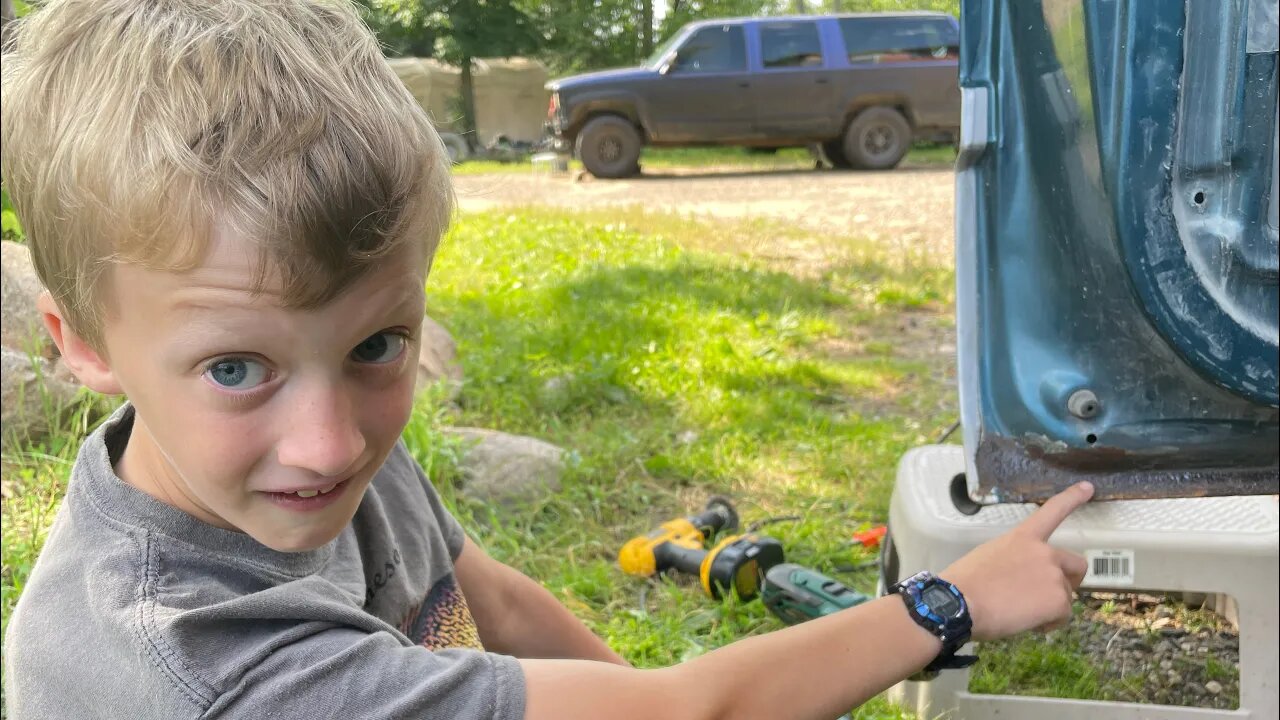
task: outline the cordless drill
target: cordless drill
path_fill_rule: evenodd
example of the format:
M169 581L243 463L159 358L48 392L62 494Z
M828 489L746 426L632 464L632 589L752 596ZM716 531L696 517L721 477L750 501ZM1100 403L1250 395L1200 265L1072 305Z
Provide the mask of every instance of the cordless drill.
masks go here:
M628 574L647 577L673 570L697 576L705 592L712 598L719 598L725 591L731 591L744 601L758 594L762 575L771 567L783 561L783 551L780 543L772 538L751 534L725 536L709 550L705 548L705 542L722 532L731 532L738 527L738 514L725 498L713 497L702 512L692 517L667 521L648 534L633 538L624 545L619 553L619 565Z

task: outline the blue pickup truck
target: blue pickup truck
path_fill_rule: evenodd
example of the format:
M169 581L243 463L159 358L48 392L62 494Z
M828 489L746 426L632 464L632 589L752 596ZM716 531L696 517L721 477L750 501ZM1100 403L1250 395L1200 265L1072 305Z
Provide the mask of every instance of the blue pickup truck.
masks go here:
M959 34L957 19L943 13L915 12L706 20L688 24L667 40L643 66L580 75L552 81L547 127L559 150L573 152L596 177L617 178L636 174L642 147L716 145L768 148L820 145L831 164L841 168L886 169L897 166L915 139L955 140L960 125L960 96L957 83Z

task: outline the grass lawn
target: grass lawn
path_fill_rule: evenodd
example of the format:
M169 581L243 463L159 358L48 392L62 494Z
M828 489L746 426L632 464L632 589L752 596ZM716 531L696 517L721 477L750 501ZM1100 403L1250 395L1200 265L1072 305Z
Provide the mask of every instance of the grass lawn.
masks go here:
M468 374L459 409L447 421L542 437L571 450L573 462L562 493L525 512L503 516L454 498L458 512L488 551L539 579L631 661L647 667L676 663L745 636L781 627L758 603L711 602L687 580L650 584L624 576L614 564L620 543L665 519L699 509L710 493L734 496L746 523L796 514L804 519L768 525L767 532L784 542L790 560L811 565L870 593L875 571L857 567L872 558L850 544L850 533L885 517L896 459L905 449L932 438L953 420L954 399L946 370L920 353L909 327L924 339L949 328L953 276L943 260L926 252L891 255L854 238L783 237L796 231L765 222L708 225L698 221L637 211L574 215L531 210L466 216L443 245L428 288L430 312L453 330ZM825 243L823 263L761 262L742 251L784 241ZM879 700L859 710L860 718L906 717Z

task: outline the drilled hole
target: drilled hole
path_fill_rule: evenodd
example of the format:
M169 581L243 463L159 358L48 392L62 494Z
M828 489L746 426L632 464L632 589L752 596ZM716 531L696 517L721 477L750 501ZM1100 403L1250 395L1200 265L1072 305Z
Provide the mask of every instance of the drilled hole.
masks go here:
M1206 199L1206 194L1202 191L1196 191L1193 197L1193 202L1197 205L1203 205Z
M1091 445L1097 442L1097 436L1091 432L1090 434L1086 435L1086 442Z

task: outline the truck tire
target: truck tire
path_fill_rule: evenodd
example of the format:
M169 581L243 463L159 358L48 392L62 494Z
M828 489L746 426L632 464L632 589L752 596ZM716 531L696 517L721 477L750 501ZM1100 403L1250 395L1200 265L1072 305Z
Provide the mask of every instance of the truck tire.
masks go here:
M843 140L838 139L822 143L821 147L827 160L834 168L841 169L847 169L852 168L844 153Z
M877 170L889 169L898 165L909 149L912 141L912 132L909 123L897 110L886 107L872 107L858 114L847 128L842 145L845 158L851 166L858 169Z
M615 115L602 115L588 121L578 134L575 147L577 155L589 172L598 178L607 179L630 177L639 171L638 161L643 143L640 133L629 121Z

